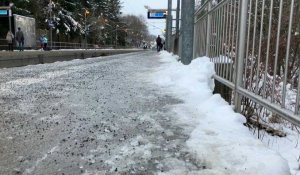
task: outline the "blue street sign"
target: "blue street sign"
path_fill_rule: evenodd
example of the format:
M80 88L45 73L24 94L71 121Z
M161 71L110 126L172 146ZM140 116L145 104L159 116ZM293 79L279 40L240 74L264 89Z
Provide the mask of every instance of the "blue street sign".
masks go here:
M160 11L156 12L148 12L148 18L151 19L162 19L166 18L166 12Z
M161 13L150 13L150 17L164 17L164 13L160 12Z
M0 10L0 16L8 16L8 10Z

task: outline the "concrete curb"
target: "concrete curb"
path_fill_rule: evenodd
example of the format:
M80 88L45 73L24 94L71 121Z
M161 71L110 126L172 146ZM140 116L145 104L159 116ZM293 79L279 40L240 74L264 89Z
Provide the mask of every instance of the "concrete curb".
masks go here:
M87 58L103 56L119 54L120 54L143 51L144 50L138 49L112 49L108 50L107 49L103 50L80 50L58 51L29 51L21 52L17 51L13 52L0 52L0 68L18 67L22 66L39 64L52 63L58 61L67 61L75 59L83 59Z

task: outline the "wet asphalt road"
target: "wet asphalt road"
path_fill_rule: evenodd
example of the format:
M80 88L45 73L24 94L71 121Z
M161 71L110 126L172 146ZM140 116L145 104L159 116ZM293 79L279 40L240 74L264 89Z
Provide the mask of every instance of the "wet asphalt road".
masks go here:
M198 170L202 168L188 152L184 143L188 138L188 130L177 123L175 115L170 109L174 105L182 103L180 100L164 93L148 81L147 77L159 64L157 53L149 51L92 59L7 69L0 69L0 175L32 174L37 175L55 174L66 175L89 174L155 174L171 171L175 166L182 165L184 170L188 172Z

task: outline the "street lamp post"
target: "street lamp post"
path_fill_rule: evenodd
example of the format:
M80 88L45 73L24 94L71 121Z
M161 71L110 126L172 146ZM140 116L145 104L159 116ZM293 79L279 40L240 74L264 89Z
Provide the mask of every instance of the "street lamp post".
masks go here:
M166 48L170 53L171 51L171 47L172 31L172 0L168 0L168 9L166 24L167 24L166 27L167 31L166 32Z
M49 4L48 5L49 15L49 19L52 23L52 0L50 0ZM49 35L50 39L50 48L52 48L52 41L53 43L52 38L52 25L49 26L50 28L50 37ZM49 21L48 24L49 25Z
M8 13L9 17L9 31L13 32L12 31L11 18L12 14L12 10L11 9L14 4L10 2L9 5L9 13L8 11L9 15Z
M87 19L86 18L89 13L89 11L85 9L85 48L87 51Z
M181 5L181 10L182 8L181 14L181 18L182 22L181 23L182 43L185 43L181 45L181 59L182 63L186 65L190 64L193 58L193 51L194 23L194 9L195 1L193 0L182 0Z
M119 25L116 25L116 34L115 38L116 36L115 41L115 47L117 47L117 44L118 36L117 32Z

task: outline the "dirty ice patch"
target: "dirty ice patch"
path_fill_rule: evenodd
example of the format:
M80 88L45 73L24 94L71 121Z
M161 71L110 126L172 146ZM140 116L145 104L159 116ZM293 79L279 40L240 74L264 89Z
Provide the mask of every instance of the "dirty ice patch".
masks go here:
M174 106L175 111L181 111L177 115L179 118L184 117L185 125L190 123L193 128L189 138L186 144L192 154L195 155L199 162L205 162L204 169L201 173L215 175L223 174L238 175L242 174L249 175L286 175L290 174L290 170L286 160L283 159L278 153L266 148L262 142L254 137L247 128L243 126L244 118L242 115L235 113L229 104L217 94L213 95L214 83L212 77L214 74L214 66L207 57L198 58L193 60L190 65L184 65L178 61L178 58L166 52L161 52L160 54L162 65L152 74L152 80L155 84L159 85L164 92L168 92L184 101L184 105L188 115L183 115L183 109L177 110L178 106ZM187 174L193 174L192 172Z
M120 171L130 172L130 167L138 162L142 162L146 163L147 162L151 159L152 155L152 149L156 148L158 146L153 145L150 141L145 138L141 136L137 136L137 137L131 140L129 144L125 145L121 148L117 154L110 156L112 157L104 162L108 165L111 166L110 173L115 172L116 168ZM144 167L139 167L142 171L146 168ZM135 172L131 172L132 175Z

